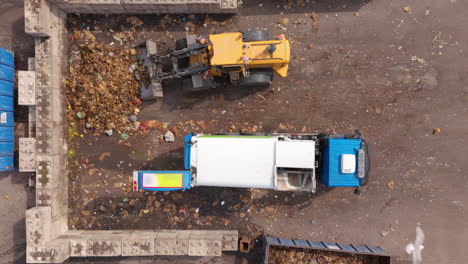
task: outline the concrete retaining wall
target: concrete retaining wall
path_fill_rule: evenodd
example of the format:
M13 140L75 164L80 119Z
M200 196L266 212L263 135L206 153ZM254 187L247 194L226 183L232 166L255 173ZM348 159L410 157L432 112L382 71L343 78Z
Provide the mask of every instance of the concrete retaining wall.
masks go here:
M238 0L51 0L49 1L64 11L68 13L108 14L130 13L135 14L149 14L172 13L236 13L238 10Z
M221 256L222 251L236 251L238 242L238 232L230 230L119 230L115 231L109 230L88 230L84 231L70 230L62 232L59 236L54 237L51 206L37 206L26 211L27 237L27 263L61 263L70 257L92 257L141 256L168 255L209 256Z
M20 168L24 171L36 171L36 207L26 210L27 251L27 263L61 263L70 257L105 256L142 256L165 255L218 256L224 251L237 251L238 231L157 230L139 231L128 230L120 231L76 231L68 230L68 196L67 127L65 95L65 80L67 64L66 14L70 12L91 13L229 13L237 11L237 0L49 0L25 0L25 31L35 37L35 58L34 67L30 67L31 71L19 74L20 96L34 97L34 101L29 98L20 98L19 102L30 107L30 127L34 129L29 134L30 138L23 140L20 146L20 155L34 155L34 157L20 158Z

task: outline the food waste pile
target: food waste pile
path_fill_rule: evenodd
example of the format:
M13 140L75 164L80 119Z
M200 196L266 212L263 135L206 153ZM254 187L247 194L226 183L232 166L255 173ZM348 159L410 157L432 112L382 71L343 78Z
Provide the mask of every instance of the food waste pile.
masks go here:
M128 130L132 120L136 118L141 108L140 91L142 79L146 74L138 56L136 48L117 48L93 42L92 43L73 46L68 77L66 83L67 87L68 121L75 121L98 134L106 133L110 135L115 131L122 132Z

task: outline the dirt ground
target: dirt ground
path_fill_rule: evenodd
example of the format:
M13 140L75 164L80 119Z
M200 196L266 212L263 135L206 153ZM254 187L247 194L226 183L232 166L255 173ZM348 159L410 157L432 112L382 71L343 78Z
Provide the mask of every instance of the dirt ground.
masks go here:
M468 39L465 28L467 3L459 0L397 1L307 1L305 6L294 5L289 9L284 8L285 1L252 1L245 1L239 16L211 18L224 23L210 23L204 28L205 16L176 16L162 28L154 27L164 16L139 16L145 24L137 28L130 45L146 38L158 41L158 45L174 45L171 36L182 37L189 21L198 26L199 33L254 29L268 29L272 36L283 32L293 43L289 77L283 78L276 76L270 89L243 89L231 87L189 96L183 94L177 89L165 89L165 99L155 102L145 102L137 119L166 121L168 129L177 127L180 133L173 144L160 142L159 137L166 131L155 129L145 135L131 135L124 143L117 132L112 136L94 136L90 133L74 138L77 156L71 183L70 200L73 206L70 215L70 228L82 229L134 228L139 229L168 228L212 228L239 229L242 234L264 232L270 235L347 243L378 245L394 257L394 263L409 263L410 258L404 251L405 244L415 240L415 224L420 223L426 235L423 254L424 263L468 263L464 250L468 244L466 207L468 203L466 164L468 80L466 76L468 61L465 55ZM348 188L321 189L316 195L280 193L222 188L197 188L181 193L134 193L129 191L131 171L135 169L182 169L182 136L191 132L215 133L230 130L251 129L255 126L261 131L349 133L359 128L370 145L372 166L370 183L358 197ZM123 20L118 16L108 16L106 24L100 23L96 26L89 22L100 17L87 17L83 20L100 41L121 45L105 27L119 31ZM13 248L25 240L17 237L0 246L0 259L10 262L21 257L23 253ZM3 33L0 45L9 46L12 38L21 39L21 33L10 30L18 20L11 21L2 16L0 22L11 34ZM4 216L0 230L6 235L12 230L12 218ZM9 182L10 175L1 175L3 196L13 183ZM24 207L10 206L8 210L20 221ZM12 198L25 200L23 192L13 192ZM214 260L220 263L234 263L230 255L227 260ZM288 23L277 26L279 19L288 18ZM124 263L136 263L140 260L124 259ZM101 153L111 153L100 161ZM22 229L13 225L19 235ZM103 259L100 263L113 263Z

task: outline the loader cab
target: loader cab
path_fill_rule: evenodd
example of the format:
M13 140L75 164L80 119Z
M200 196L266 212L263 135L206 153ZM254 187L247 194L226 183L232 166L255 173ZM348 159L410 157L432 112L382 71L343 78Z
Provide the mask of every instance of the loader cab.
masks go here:
M229 76L231 83L243 86L248 86L269 85L272 81L274 72L283 77L287 76L289 60L290 60L290 50L289 41L285 39L284 35L280 35L273 39L270 39L268 32L264 31L253 30L253 31L225 33L209 35L210 44L209 48L211 56L210 63L213 67L219 69L220 72Z

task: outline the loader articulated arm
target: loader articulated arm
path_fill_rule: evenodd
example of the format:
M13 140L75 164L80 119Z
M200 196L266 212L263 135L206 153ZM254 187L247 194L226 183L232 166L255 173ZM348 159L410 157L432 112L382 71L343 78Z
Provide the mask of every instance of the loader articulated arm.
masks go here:
M187 59L192 56L200 53L206 49L208 45L206 44L197 44L191 47L178 50L170 50L151 55L150 59L153 64L153 71L154 71L152 75L155 81L159 82L163 80L178 78L189 76L200 73L209 69L209 67L191 66L193 67L180 67L180 60ZM169 71L163 71L164 66L169 64L172 69Z
M173 57L180 58L189 57L191 56L199 53L208 47L208 45L206 44L197 44L193 46L188 48L184 48L179 50L173 49L164 51L160 53L150 55L151 60L155 63L159 63L161 59L169 58Z

